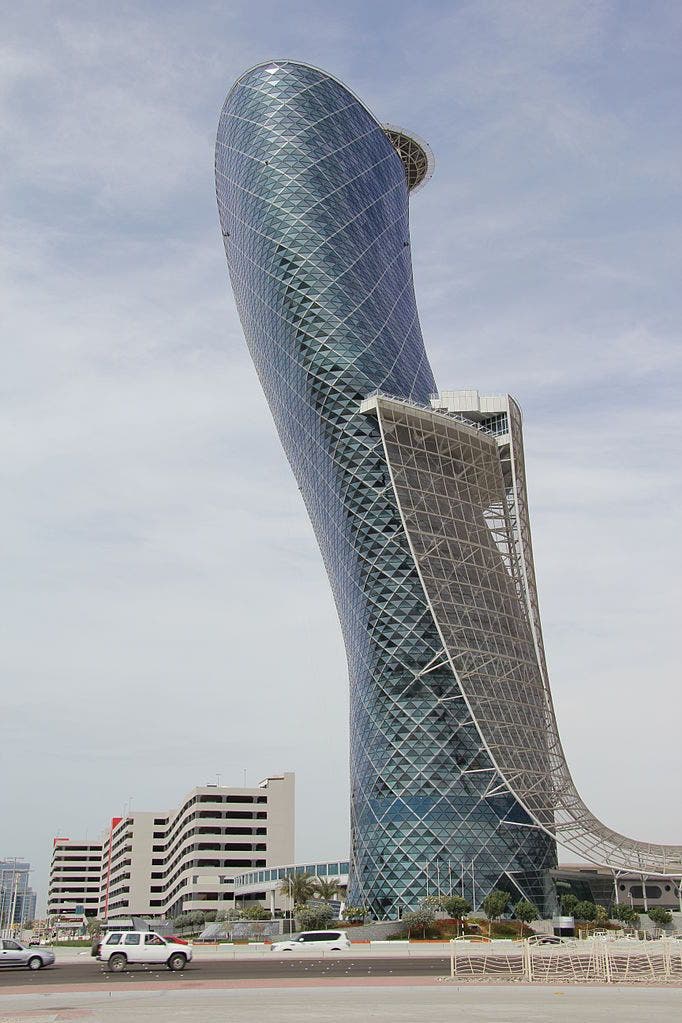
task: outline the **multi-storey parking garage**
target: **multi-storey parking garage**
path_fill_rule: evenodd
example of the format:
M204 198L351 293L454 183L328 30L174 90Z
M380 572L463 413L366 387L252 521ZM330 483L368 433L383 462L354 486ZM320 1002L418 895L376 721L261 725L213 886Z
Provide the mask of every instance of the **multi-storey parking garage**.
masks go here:
M80 907L84 916L98 916L107 920L130 916L169 917L196 909L207 911L225 908L234 900L233 879L238 872L294 859L294 775L285 774L268 778L255 788L236 788L213 785L194 788L173 811L136 811L112 819L100 843L89 844L61 839L55 840L50 881L48 907L49 915L72 914Z
M99 911L102 858L102 842L72 841L66 838L54 838L49 881L49 888L47 910L48 917L77 915L87 917L96 917Z

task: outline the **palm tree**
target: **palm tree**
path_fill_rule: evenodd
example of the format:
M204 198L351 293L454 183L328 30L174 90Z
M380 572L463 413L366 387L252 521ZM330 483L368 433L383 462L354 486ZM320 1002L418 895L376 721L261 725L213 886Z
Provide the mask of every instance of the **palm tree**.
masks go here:
M317 890L316 879L312 874L302 873L293 873L285 876L281 881L279 888L280 892L289 897L292 901L294 906L305 905L313 896Z
M334 899L337 895L341 894L342 889L340 884L338 878L332 878L324 879L317 877L315 885L315 893L322 899L326 901Z

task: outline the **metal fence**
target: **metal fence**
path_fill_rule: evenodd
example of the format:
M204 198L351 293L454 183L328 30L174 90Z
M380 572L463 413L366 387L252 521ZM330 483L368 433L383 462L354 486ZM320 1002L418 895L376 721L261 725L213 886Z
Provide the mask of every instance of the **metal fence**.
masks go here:
M651 984L682 983L682 940L664 938L652 941L594 939L558 945L534 945L526 941L509 943L509 948L498 944L475 944L458 941L450 942L450 976L455 980L480 982L501 980L530 983L647 983Z

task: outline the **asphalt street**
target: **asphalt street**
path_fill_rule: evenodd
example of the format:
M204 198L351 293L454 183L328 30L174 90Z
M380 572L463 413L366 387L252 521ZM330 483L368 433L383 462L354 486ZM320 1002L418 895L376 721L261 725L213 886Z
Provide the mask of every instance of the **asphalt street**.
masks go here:
M273 959L217 961L213 960L193 961L182 971L174 973L164 967L136 965L119 974L108 971L103 964L93 959L62 963L33 972L25 968L3 968L0 972L0 995L3 987L24 986L28 989L37 989L42 986L104 983L124 986L132 981L158 982L166 984L187 981L290 979L300 977L306 978L393 977L441 976L449 975L450 966L449 959L444 957L386 958L344 958Z

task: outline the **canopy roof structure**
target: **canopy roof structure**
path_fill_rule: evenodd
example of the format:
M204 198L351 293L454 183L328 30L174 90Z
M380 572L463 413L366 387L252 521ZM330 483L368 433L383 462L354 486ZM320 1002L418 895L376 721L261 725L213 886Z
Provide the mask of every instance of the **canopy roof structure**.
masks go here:
M449 662L493 762L508 787L538 825L579 858L618 871L630 871L652 876L682 876L682 846L654 844L625 837L601 822L586 806L575 786L560 739L547 670L538 605L526 489L521 411L511 396L478 399L479 409L450 391L448 399L433 398L430 407L379 394L362 402L361 411L377 416L402 520L443 643L442 654Z

